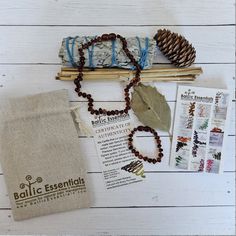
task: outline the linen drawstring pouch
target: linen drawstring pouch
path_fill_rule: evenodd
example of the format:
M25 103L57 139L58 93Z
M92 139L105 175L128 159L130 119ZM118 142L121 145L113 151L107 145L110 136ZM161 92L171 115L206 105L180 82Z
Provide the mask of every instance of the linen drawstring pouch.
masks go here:
M0 148L0 159L7 188L10 199L14 220L21 220L33 217L80 208L85 208L90 206L87 185L86 171L84 165L79 146L79 141L70 111L68 100L68 95L66 90L60 90L41 94L19 98L11 98L5 105L4 109L1 113Z

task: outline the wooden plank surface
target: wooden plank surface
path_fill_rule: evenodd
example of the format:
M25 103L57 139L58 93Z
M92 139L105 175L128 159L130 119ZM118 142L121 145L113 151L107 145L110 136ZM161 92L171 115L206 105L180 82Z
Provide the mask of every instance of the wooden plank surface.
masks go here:
M0 97L1 99L8 96L23 96L27 94L32 94L54 90L59 89L68 89L69 91L70 101L84 101L84 99L78 98L77 94L74 91L74 83L71 81L63 81L55 80L55 76L60 70L60 65L14 65L0 65ZM203 74L198 77L195 82L196 86L227 88L230 90L234 99L235 77L235 64L199 64L203 70ZM107 82L85 82L83 84L83 90L91 93L96 101L124 101L123 91L124 85L120 82L113 81ZM166 97L167 101L176 101L177 84L175 83L157 82L152 84ZM22 86L23 84L28 86Z
M105 191L98 158L95 148L93 137L82 132L79 133L80 145L81 152L86 162L92 194L92 208L47 216L19 222L13 222L3 174L0 166L0 234L50 234L63 235L67 234L86 235L208 235L235 235L235 93L235 0L201 0L197 1L189 0L174 1L168 0L163 1L149 0L112 0L108 1L82 0L75 1L67 0L47 0L35 1L31 0L13 1L2 0L0 10L0 101L13 96L21 96L59 89L68 89L71 106L81 106L81 119L88 123L87 103L75 95L73 82L57 81L53 79L60 68L60 60L57 55L63 37L78 35L96 35L108 32L115 32L127 36L146 36L153 37L157 29L166 27L175 32L183 34L195 47L197 51L196 63L203 68L203 74L199 76L195 84L199 86L225 88L229 88L234 98L231 115L229 135L226 140L226 149L224 171L222 175L201 174L170 168L168 164L170 145L170 140L167 133L160 132L163 144L165 159L158 165L144 164L147 176L144 182L109 191ZM93 94L96 106L117 107L123 107L124 100L122 83L114 82L84 82L83 89ZM177 83L153 83L156 87L166 98L171 108L173 117L177 87ZM153 155L153 138L147 135L140 134L136 144L143 152L149 155ZM158 52L154 61L158 66L169 66L169 62ZM140 124L130 112L136 126Z
M63 38L68 36L85 35L99 35L108 32L115 32L125 36L146 36L153 37L159 28L164 28L161 26L136 26L132 27L118 26L84 27L78 26L79 27L72 26L68 27L64 26L57 27L49 26L35 27L37 26L23 26L19 27L15 26L8 27L0 26L1 33L0 44L3 45L0 54L0 63L62 63L58 57L58 52ZM197 52L196 63L234 63L234 53L235 41L234 26L211 26L213 27L197 26L193 27L187 26L172 26L167 28L174 32L183 34L194 46ZM158 55L154 62L159 63L164 63L168 62L161 54L156 54Z
M87 172L101 172L100 164L97 155L95 144L93 138L81 137L79 142L81 154L85 160L87 167ZM162 172L176 172L180 173L182 172L186 172L185 170L181 170L172 168L168 166L169 160L170 141L169 137L161 137L162 142L164 151L164 157L161 163L157 165L153 165L148 163L144 163L145 171L150 172L157 172L155 173ZM226 148L227 152L225 154L225 158L224 162L225 162L223 170L227 172L235 172L235 147L234 149L235 136L227 136L226 139ZM138 137L135 145L144 153L150 156L154 156L154 151L155 149L153 139L152 137ZM0 174L2 174L1 165L0 167Z
M200 206L205 205L212 206L216 206L234 205L235 199L235 194L234 190L235 182L233 178L235 173L225 173L221 175L217 175L193 173L145 173L146 177L143 182L133 184L131 190L131 186L124 186L119 189L105 190L103 177L101 173L90 173L88 176L88 180L90 184L89 189L92 193L91 197L92 207L123 207L136 206L140 207L161 206ZM0 175L0 208L10 208L9 198L8 198L3 175ZM167 187L164 183L168 183Z
M10 25L83 25L87 26L92 25L158 25L162 24L169 25L197 25L234 24L234 0L221 0L193 1L185 0L177 1L167 0L163 1L147 0L121 0L117 1L113 0L108 2L105 0L100 0L98 4L96 1L90 0L83 1L83 0L76 1L66 0L44 0L36 1L32 0L14 1L1 0L1 9L0 20L1 24Z
M71 101L84 101L84 103L79 104L71 103L72 106L81 106L81 118L86 123L88 114L87 111L87 105L86 100L79 98L74 91L74 83L71 81L56 81L54 78L60 68L56 65L0 65L0 78L2 79L0 85L0 99L9 96L23 96L23 95L49 91L56 89L68 89ZM104 107L112 109L116 107L121 109L124 105L123 89L124 85L120 82L116 82L84 82L83 90L91 93L96 101L105 101L95 103L97 107ZM234 94L234 87L235 79L234 75L235 65L227 65L223 64L219 65L205 65L201 64L204 72L196 81L195 85L207 87L230 88L232 95L232 99ZM159 83L157 82L153 84L166 98L171 108L173 118L174 115L174 111L177 88L178 84L176 83ZM232 127L229 131L229 135L235 135L235 129L233 128L235 125L235 102L232 106L230 125ZM138 125L138 121L133 114L132 118L136 121L134 125ZM161 136L162 135L167 133L160 132ZM21 86L23 84L27 84L27 86ZM19 86L22 88L19 90Z
M68 235L97 235L101 236L114 235L130 235L134 236L153 235L197 235L212 235L234 235L234 218L235 212L234 207L227 206L225 207L187 207L147 208L126 208L86 209L47 216L19 222L14 222L10 210L0 211L0 228L2 234L40 234L49 235L53 234Z

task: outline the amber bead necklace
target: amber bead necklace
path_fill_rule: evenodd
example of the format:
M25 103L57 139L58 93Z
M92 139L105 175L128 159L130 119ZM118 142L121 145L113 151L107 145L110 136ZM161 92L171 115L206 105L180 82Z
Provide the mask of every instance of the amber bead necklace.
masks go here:
M76 86L75 91L77 92L78 96L82 97L87 98L88 102L88 111L92 114L93 114L97 115L102 114L110 116L113 115L117 115L127 113L130 109L131 108L130 103L129 91L132 87L140 82L140 78L141 68L139 64L129 50L127 46L127 42L125 38L118 34L112 33L108 34L104 34L101 36L96 37L89 41L89 42L82 44L80 48L78 49L80 58L79 61L78 69L79 73L77 77L74 81L74 82ZM135 66L136 70L135 76L124 89L124 93L126 105L124 109L122 110L114 110L106 111L108 110L102 108L94 109L94 100L90 94L81 91L81 82L83 79L83 70L85 63L84 50L97 43L97 42L108 41L116 40L116 38L120 40L122 44L122 48L126 55L130 60L133 65Z
M118 34L111 33L109 34L104 34L101 36L96 37L86 43L82 44L80 48L78 49L80 58L78 68L78 75L74 82L76 86L75 90L79 97L87 98L88 102L88 111L93 115L97 115L101 114L110 116L113 115L117 115L127 113L131 108L130 103L129 90L140 82L140 78L141 68L139 64L129 50L127 46L127 42L125 38ZM135 76L124 89L124 93L126 105L123 110L112 110L108 111L102 108L94 109L94 100L92 97L92 95L81 91L81 82L83 79L83 71L85 63L84 50L97 43L97 42L108 41L116 40L116 38L120 40L122 44L122 48L127 56L130 60L133 65L135 66L136 70ZM129 148L135 156L142 160L147 161L154 164L161 161L162 155L163 157L161 142L160 138L155 130L147 126L139 126L133 129L129 135L129 140L128 144ZM134 148L133 143L133 136L136 131L140 131L151 132L154 136L155 140L156 140L159 151L158 158L156 159L152 159L142 155Z

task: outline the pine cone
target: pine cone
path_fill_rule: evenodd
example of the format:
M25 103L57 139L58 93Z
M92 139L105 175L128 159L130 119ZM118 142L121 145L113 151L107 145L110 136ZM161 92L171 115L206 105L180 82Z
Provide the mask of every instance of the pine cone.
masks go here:
M194 47L182 36L165 29L159 29L157 33L154 38L156 40L157 44L157 45L161 51L175 66L180 67L187 67L191 65L192 65L195 60L196 56L196 52Z

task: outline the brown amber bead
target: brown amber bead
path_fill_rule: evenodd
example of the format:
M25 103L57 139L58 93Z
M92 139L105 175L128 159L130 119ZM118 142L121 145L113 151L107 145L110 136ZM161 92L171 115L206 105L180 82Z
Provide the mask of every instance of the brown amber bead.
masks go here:
M101 36L102 40L107 41L105 40L109 40L109 35L108 34L104 34Z
M110 40L115 40L116 38L116 34L114 33L110 33L109 36Z

